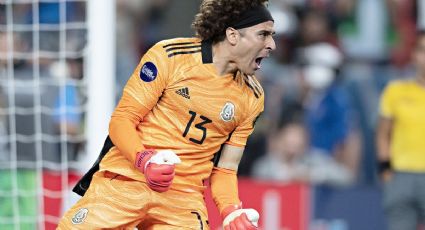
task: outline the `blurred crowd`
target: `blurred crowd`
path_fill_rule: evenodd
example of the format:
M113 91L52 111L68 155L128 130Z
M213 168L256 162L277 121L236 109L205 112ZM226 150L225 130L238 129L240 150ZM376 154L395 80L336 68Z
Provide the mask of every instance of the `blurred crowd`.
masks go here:
M7 3L3 1L0 5L0 199L0 229L36 229L42 215L45 229L54 229L61 213L64 194L68 193L68 183L74 177L78 177L78 159L84 143L84 107L85 99L83 75L84 49L86 45L86 2L64 2L63 8L59 2L36 2L26 1ZM65 14L61 14L61 8L65 10Z
M275 19L277 49L271 58L264 61L257 76L266 90L266 107L250 139L239 170L239 175L287 183L293 182L310 183L317 186L317 196L326 191L327 186L344 187L360 184L378 185L374 136L378 114L379 99L383 89L390 80L412 76L411 54L415 44L415 36L420 24L418 0L272 0L269 7ZM86 3L82 1L70 1L66 3L66 17L60 17L59 4L51 1L39 4L38 21L35 20L32 3L13 4L13 23L18 25L12 36L13 42L8 39L6 5L0 2L0 137L0 157L2 165L1 170L7 170L12 156L8 150L10 146L6 138L11 121L8 117L8 104L14 101L17 108L26 108L38 112L43 121L43 133L65 135L67 144L60 140L52 141L52 149L58 148L67 149L68 159L76 160L81 149L84 118L82 109L84 104L83 54L86 43ZM116 0L117 5L116 48L116 81L117 101L121 90L145 51L160 39L193 36L190 25L201 1L155 0ZM36 133L33 122L37 113L18 112L16 119L16 132L29 137ZM15 160L25 162L34 161L35 138L17 143ZM62 164L64 155L58 157L53 149L50 156L43 150L44 161ZM35 109L34 99L36 93L41 93L39 100L43 106L55 108L46 114ZM40 23L39 43L34 44L32 23ZM17 87L11 92L9 75L12 70ZM35 75L42 86L38 92L32 89ZM57 25L60 21L70 23L64 33ZM64 166L51 167L47 164L42 166L52 171L60 171ZM7 54L11 52L10 44L13 44L14 58L11 64ZM10 182L10 175L2 173L0 180ZM36 176L30 172L30 176L22 174L22 180L30 180ZM31 54L36 48L40 51L37 60ZM34 169L34 165L17 165L26 169ZM10 187L4 186L0 195L5 194ZM28 215L35 215L35 210L30 210ZM34 69L34 62L38 63L39 69ZM18 153L31 152L32 156ZM51 179L55 174L45 174ZM65 54L58 52L65 47ZM10 92L17 94L11 99Z

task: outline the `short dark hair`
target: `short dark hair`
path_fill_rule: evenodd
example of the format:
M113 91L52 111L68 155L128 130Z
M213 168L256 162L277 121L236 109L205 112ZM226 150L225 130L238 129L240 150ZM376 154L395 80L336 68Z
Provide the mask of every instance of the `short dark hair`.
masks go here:
M238 19L242 12L266 3L269 0L204 0L201 5L199 13L196 15L194 20L192 24L192 28L196 31L196 36L200 37L203 40L209 40L214 43L219 42L224 40L225 36L225 31L234 21Z

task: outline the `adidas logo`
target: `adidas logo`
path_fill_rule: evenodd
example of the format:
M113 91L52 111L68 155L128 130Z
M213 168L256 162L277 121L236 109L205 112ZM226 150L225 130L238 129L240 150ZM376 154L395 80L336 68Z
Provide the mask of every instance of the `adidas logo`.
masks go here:
M184 87L184 88L179 89L175 91L177 94L182 96L188 99L190 99L189 91L188 87Z

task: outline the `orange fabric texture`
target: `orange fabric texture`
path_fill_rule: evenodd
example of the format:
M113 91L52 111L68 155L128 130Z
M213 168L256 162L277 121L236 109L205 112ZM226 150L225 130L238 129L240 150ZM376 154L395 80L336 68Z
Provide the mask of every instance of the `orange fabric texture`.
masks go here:
M98 172L94 175L92 184L85 195L70 209L65 213L58 226L59 229L133 229L137 226L140 229L154 229L158 230L191 229L208 229L207 220L207 211L205 207L202 194L198 193L189 196L179 191L167 191L165 196L160 193L154 192L144 183L106 171L102 172ZM143 224L139 223L143 218Z
M224 213L224 209L229 209L229 207L234 207L237 209L241 207L241 202L239 199L238 194L237 175L237 171L216 167L212 170L211 179L210 177L211 191L212 197L219 211L222 215L226 215L229 213Z
M123 91L123 95L114 112L110 124L110 137L115 146L109 152L101 162L100 169L115 172L140 181L145 181L144 175L134 167L134 162L136 153L146 148L150 148L158 150L169 149L175 152L180 158L183 163L176 165L176 172L171 189L203 191L204 187L203 181L209 177L213 166L212 159L222 144L226 143L238 146L245 146L248 136L253 132L253 123L264 108L264 94L260 85L254 76L248 76L240 73L218 76L214 64L203 61L205 57L204 50L208 49L198 38L181 38L162 41L157 44L146 53L133 73ZM153 78L147 82L146 76Z

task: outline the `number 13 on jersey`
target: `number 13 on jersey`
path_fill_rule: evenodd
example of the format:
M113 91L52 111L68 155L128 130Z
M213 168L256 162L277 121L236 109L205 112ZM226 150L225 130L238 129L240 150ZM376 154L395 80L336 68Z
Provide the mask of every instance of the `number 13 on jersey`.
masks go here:
M192 138L189 138L189 140L197 144L202 144L204 141L207 135L207 129L203 126L213 121L203 115L199 115L199 118L202 119L202 122L198 123L197 122L194 126L195 129L198 129L202 131L202 137L200 140ZM182 137L186 137L191 129L192 129L192 125L194 121L198 115L197 113L193 111L189 111L189 113L191 116L182 135L184 136Z

